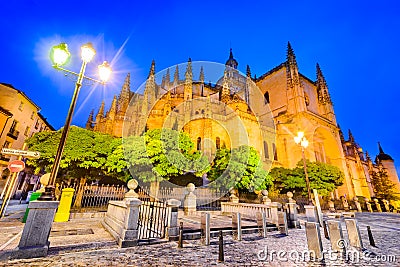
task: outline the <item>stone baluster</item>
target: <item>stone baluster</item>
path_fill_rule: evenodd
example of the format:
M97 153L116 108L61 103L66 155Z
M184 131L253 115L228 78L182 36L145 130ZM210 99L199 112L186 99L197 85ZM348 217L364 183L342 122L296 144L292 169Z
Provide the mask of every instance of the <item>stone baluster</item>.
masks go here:
M385 199L383 201L385 208L386 212L390 212L390 208L389 201Z
M372 201L374 201L378 212L382 212L381 206L378 199L376 198Z
M370 203L368 198L365 198L365 201L367 209L369 212L373 212L372 208L371 203Z
M362 212L361 205L358 201L358 197L355 196L353 199L357 210L358 212Z

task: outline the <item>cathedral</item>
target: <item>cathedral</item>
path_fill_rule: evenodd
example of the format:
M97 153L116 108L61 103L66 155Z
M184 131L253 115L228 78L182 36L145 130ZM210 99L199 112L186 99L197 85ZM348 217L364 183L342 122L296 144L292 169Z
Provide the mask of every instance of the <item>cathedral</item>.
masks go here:
M264 168L277 167L293 168L302 158L302 148L295 142L294 138L300 130L309 142L309 146L304 149L305 158L311 161L324 162L338 167L345 174L344 184L332 193L332 197L352 199L357 196L370 199L374 197L371 174L375 171L384 169L396 187L396 191L400 194L400 185L393 159L385 153L379 143L379 153L373 162L367 152L363 152L350 131L347 140L337 123L326 80L319 65L316 63L316 81L310 79L299 72L295 54L289 42L287 44L286 61L260 76L252 76L249 65L244 76L238 72L238 63L231 50L221 75L215 82L205 82L205 73L203 66L199 66L198 79L193 78L193 68L191 59L185 65L185 73L183 79L179 74L181 70L176 66L172 80L169 68L162 73L162 79L157 79L154 61L152 62L148 78L141 93L133 93L130 89L130 74L127 75L119 96L115 96L107 113L103 101L96 116L92 110L85 128L119 137L134 134L139 135L148 129L167 128L182 130L189 134L197 149L202 151L211 161L217 149L223 147L232 148L245 144L251 145L257 149L263 162Z

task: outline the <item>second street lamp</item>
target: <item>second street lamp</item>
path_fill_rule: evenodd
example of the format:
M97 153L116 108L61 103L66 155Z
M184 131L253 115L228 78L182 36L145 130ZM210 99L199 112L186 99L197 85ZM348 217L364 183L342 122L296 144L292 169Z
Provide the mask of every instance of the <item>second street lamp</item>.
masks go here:
M60 163L68 134L70 125L72 120L72 116L75 108L79 92L84 78L93 82L98 82L104 84L108 79L111 73L110 65L106 62L99 66L99 73L101 81L100 81L84 76L86 65L92 60L96 53L96 52L91 43L87 43L81 47L81 54L82 64L79 74L60 67L68 62L70 55L68 47L64 42L51 49L50 57L53 62L53 67L66 73L71 74L77 77L75 88L64 127L63 128L61 138L57 150L53 166L50 175L49 181L44 192L40 198L40 200L55 200L54 187Z
M309 144L309 141L305 138L304 133L305 132L299 132L298 131L297 136L294 137L294 140L296 144L300 145L302 152L303 167L304 169L306 183L308 195L308 200L310 205L313 205L312 200L310 184L308 175L306 162L305 155L305 148L307 148Z

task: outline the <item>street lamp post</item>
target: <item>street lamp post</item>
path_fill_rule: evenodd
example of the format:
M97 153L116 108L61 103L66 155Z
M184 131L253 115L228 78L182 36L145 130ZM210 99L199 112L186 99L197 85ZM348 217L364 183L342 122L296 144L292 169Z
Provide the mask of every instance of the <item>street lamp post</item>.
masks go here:
M65 145L77 100L83 79L87 79L94 82L98 82L104 84L108 79L111 73L110 65L106 61L98 67L99 71L100 81L84 76L86 66L93 58L96 52L90 42L81 47L81 54L82 64L79 74L60 67L68 62L70 55L67 45L68 44L62 43L53 47L51 51L50 56L53 62L53 67L66 73L77 76L77 80L75 84L75 88L64 127L63 128L61 138L57 150L53 166L50 175L49 182L45 189L45 191L39 199L40 200L55 200L55 183L62 155Z
M308 175L306 162L305 155L305 148L307 148L309 144L309 141L305 138L304 133L305 132L298 132L296 137L295 135L294 139L295 143L299 145L301 147L302 153L303 166L305 175L306 185L307 187L309 204L312 205L312 198L310 184Z

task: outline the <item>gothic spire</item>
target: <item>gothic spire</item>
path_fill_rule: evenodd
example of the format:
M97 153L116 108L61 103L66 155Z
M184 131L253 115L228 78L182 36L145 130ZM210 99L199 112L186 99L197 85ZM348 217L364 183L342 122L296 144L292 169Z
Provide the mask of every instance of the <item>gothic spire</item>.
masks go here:
M202 83L204 83L205 76L204 73L203 66L201 66L200 71L199 77L199 81Z
M108 118L114 119L117 111L117 98L115 95L111 104L111 106L108 112L107 111Z
M380 142L378 142L379 154L385 154L381 146Z
M170 69L168 68L166 72L165 78L166 88L167 86L169 90L170 80Z
M192 84L193 80L192 63L191 58L189 58L188 61L186 70L185 75L184 95L184 100L187 100L192 99Z
M85 128L89 130L93 129L93 123L94 109L92 109L89 115L88 119L86 123Z
M230 90L228 82L227 71L228 70L225 70L223 80L223 82L221 94L221 101L227 103L230 99Z
M155 74L155 62L153 59L150 67L149 76L146 82L145 87L145 95L146 93L150 102L150 105L152 105L155 103L156 97L156 93Z
M126 77L120 93L118 97L118 101L117 105L119 110L124 112L129 104L131 90L130 92L130 73L128 73Z
M250 67L251 66L247 65L246 70L246 76L251 78L251 72Z
M186 81L192 80L193 79L192 66L192 61L190 57L188 60L186 71L185 73L185 77Z
M294 53L294 50L293 50L291 45L290 42L288 42L287 47L287 61L289 65L296 65L297 68L297 66L296 57Z
M318 101L321 103L331 103L330 94L329 96L328 87L325 78L318 63L316 65L316 72L317 76L316 85L317 89Z
M96 116L96 122L100 122L97 120L100 119L104 117L104 107L105 105L104 100L103 100L100 107L98 112Z
M152 76L156 75L155 74L155 61L153 58L151 65L149 75L149 77Z
M179 69L177 64L175 70L174 75L174 79L173 83L174 81L174 86L177 86L179 81Z
M349 140L353 145L355 142L355 140L350 129L348 130Z

